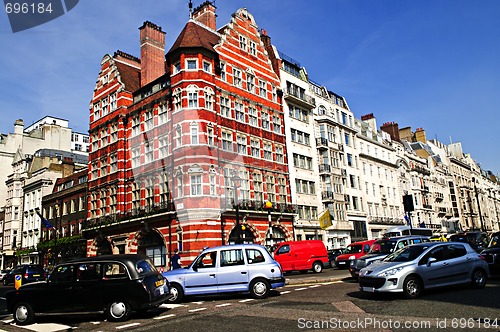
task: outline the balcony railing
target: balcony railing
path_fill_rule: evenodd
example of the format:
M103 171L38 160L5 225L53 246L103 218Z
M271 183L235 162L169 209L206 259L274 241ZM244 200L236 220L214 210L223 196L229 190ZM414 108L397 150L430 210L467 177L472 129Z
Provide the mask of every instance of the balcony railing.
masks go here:
M322 194L322 200L334 200L334 192L330 191L323 191Z
M319 167L319 172L322 173L327 173L331 172L331 166L327 164L320 164Z
M165 202L157 204L145 206L140 208L136 208L128 211L110 214L103 216L88 219L85 223L83 229L89 229L97 227L104 227L124 222L128 220L134 219L140 217L150 217L162 213L175 211L175 207L173 202Z
M265 207L265 201L260 201L254 200L244 199L238 201L238 207L240 211L263 211L267 212L267 209ZM294 204L280 203L272 202L273 206L272 211L275 212L290 213L294 213L294 214L298 212L298 206ZM235 207L233 198L232 200L223 203L221 208L225 210L233 210Z
M288 98L297 103L301 106L311 109L315 107L316 106L315 99L308 95L304 92L302 92L298 89L293 89L295 88L288 87L285 92L285 98Z

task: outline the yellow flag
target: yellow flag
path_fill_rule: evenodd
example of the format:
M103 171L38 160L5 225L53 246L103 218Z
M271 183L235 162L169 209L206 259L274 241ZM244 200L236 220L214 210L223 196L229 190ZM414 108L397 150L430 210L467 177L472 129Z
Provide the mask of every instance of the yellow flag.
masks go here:
M330 212L328 208L319 218L319 222L321 229L325 229L332 225L332 222Z

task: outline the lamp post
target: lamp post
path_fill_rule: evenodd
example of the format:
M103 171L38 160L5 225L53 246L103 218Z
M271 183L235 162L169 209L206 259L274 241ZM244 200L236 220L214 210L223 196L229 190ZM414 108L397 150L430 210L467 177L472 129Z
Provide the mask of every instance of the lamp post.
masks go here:
M233 174L232 178L233 188L233 205L235 209L236 216L236 228L237 236L236 243L239 244L241 243L241 232L239 218L239 204L238 199L237 190L240 185L242 179L238 176L236 171L234 171Z
M266 201L265 204L265 208L267 209L268 213L268 221L269 233L269 237L270 241L269 244L271 247L272 249L273 243L273 235L272 226L271 211L273 206L272 202L268 201Z
M478 193L478 190L476 184L475 178L473 176L472 180L474 187L475 195L477 203L478 208L479 218L481 229L484 233L485 229L482 216L480 204Z

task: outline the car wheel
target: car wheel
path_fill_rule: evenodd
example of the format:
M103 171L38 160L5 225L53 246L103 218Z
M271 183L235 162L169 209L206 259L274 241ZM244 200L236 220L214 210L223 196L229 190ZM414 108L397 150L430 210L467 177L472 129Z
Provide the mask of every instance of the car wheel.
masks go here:
M321 263L317 262L314 262L312 268L313 272L318 273L322 272L323 267Z
M127 302L121 301L115 301L108 304L105 313L109 321L115 322L126 321L129 317L131 313L131 309L129 304Z
M473 288L477 288L477 289L485 287L487 280L487 276L484 270L480 269L473 270L471 284Z
M264 298L268 296L270 290L270 286L268 282L264 279L256 279L251 282L250 287L250 292L253 298L259 299Z
M179 284L173 283L172 285L171 283L170 293L172 296L168 301L171 303L180 303L182 300L184 296L184 293L182 288Z
M34 320L35 316L34 312L32 308L29 304L25 303L19 303L14 307L13 316L15 321L17 325L26 325L31 324Z
M423 285L421 281L418 277L412 276L408 276L404 281L403 288L403 292L406 297L412 299L416 298L421 295L421 294L423 290Z

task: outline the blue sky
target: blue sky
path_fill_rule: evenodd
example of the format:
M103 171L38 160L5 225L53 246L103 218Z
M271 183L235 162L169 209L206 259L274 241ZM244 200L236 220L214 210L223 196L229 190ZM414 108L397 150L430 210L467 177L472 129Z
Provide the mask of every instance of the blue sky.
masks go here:
M278 49L301 63L306 69L311 79L346 97L350 107L357 118L373 112L379 126L388 121L398 122L400 127L425 128L428 139L436 138L444 143L461 141L464 150L485 168L500 174L500 152L497 143L500 101L500 0L420 0L316 0L312 1L254 0L216 0L218 27L228 23L231 14L245 6L254 16L259 27L266 29ZM119 50L139 56L139 28L146 19L160 25L166 33L167 50L171 46L188 19L188 1L162 0L82 0L70 12L46 24L17 33L12 33L6 13L0 13L1 66L0 85L0 110L2 117L0 133L13 132L13 122L20 117L28 125L46 115L68 119L72 128L79 133L88 131L89 105L102 57ZM203 0L196 0L193 5L198 6Z

